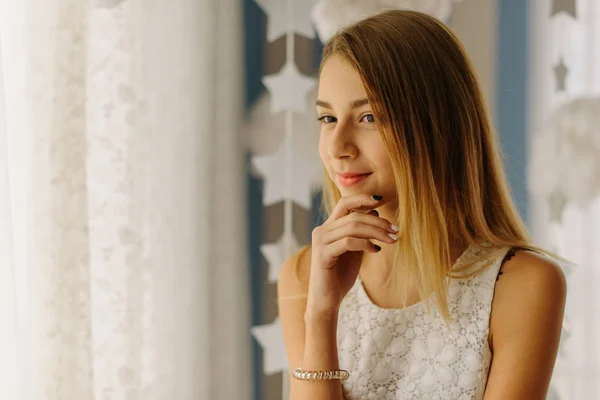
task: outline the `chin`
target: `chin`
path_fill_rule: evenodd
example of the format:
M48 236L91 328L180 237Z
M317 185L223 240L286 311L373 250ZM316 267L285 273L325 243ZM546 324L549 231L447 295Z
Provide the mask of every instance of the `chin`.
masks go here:
M346 187L338 185L336 185L340 193L343 197L360 194L366 194L370 195L375 194L381 194L376 190L375 190L368 186L358 185L351 187Z

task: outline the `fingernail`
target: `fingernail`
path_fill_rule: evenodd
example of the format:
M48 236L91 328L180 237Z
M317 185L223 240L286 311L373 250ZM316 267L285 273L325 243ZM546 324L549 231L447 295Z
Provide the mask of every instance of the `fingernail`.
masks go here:
M391 224L391 228L394 232L398 232L399 231L399 227L396 225L395 224Z
M379 195L373 195L371 196L373 200L379 201L382 200L383 197Z
M389 237L393 239L393 240L397 240L398 238L398 236L394 234L389 234Z
M379 251L381 250L381 247L377 245L374 245L374 246L378 252Z

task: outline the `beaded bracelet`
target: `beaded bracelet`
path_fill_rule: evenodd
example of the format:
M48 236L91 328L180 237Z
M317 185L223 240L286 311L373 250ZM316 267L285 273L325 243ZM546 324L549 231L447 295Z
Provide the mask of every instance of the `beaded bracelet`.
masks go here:
M316 371L305 371L299 367L294 369L292 374L295 379L302 380L341 380L343 381L349 379L349 372L345 370Z

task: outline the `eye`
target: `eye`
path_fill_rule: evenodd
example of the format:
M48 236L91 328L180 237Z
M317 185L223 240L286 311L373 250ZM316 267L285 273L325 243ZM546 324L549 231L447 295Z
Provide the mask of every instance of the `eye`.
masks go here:
M318 118L318 121L320 121L324 124L328 124L332 123L336 121L336 118L333 117L328 115L325 115Z
M376 122L375 121L373 114L366 114L361 118L360 122L364 122L363 121L371 124L372 123Z

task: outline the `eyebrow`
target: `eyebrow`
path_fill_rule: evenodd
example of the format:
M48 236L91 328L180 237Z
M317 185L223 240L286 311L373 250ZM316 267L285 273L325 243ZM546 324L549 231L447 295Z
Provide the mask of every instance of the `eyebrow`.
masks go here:
M369 100L366 98L361 99L355 100L350 103L350 108L353 109L361 107L367 104L369 104ZM333 109L333 108L330 103L324 101L318 100L316 102L316 106L318 106L329 109Z

